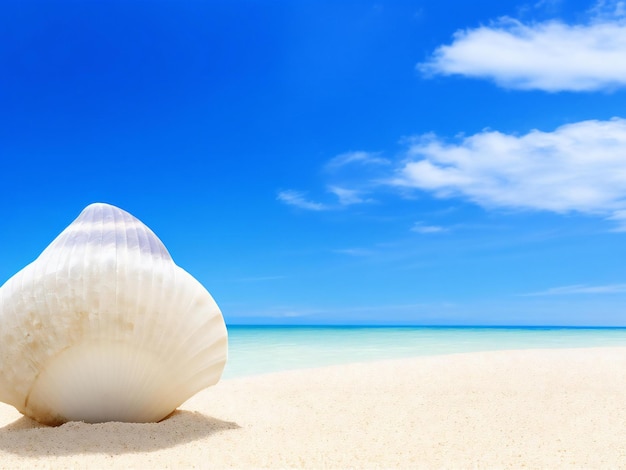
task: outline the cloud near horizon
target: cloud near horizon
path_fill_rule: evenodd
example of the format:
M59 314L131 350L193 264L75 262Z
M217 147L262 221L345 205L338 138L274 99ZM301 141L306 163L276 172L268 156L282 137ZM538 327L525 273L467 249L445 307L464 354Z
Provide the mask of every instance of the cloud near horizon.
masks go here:
M605 90L626 86L626 23L623 19L623 2L617 2L608 14L606 6L598 2L595 10L591 10L593 17L589 24L570 25L560 21L526 24L512 18L504 17L487 26L457 31L454 35L451 44L438 46L429 59L416 66L425 75L457 75L494 80L501 87L525 90L541 90L550 92L567 91L575 92Z
M616 118L607 121L593 120L564 125L551 132L534 130L524 135L505 134L495 131L485 131L464 138L458 143L447 143L433 134L414 138L407 152L407 158L398 170L396 177L388 182L394 186L422 190L441 198L462 197L486 208L528 209L563 213L576 212L609 218L619 223L621 229L626 230L626 119Z
M563 295L586 294L615 294L626 293L626 284L609 284L607 285L592 286L586 285L575 285L556 287L537 292L525 294L521 294L524 296L546 296Z

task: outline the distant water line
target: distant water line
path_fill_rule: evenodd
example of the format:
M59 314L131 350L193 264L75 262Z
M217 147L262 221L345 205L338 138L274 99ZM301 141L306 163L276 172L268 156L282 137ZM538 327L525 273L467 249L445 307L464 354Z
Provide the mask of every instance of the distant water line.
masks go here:
M468 352L515 349L574 348L626 346L626 328L513 327L375 327L293 326L229 326L229 358L224 374L225 379L287 370L318 367L329 365L410 357L441 355Z

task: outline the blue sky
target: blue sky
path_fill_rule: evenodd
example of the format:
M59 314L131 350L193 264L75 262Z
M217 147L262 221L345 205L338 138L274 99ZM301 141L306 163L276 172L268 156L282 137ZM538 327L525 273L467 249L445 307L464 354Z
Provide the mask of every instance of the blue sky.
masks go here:
M169 249L176 262L200 280L215 297L228 323L331 324L626 325L626 2L607 1L469 2L263 1L8 1L3 2L0 38L0 284L28 263L90 202L108 202L129 211L153 229Z

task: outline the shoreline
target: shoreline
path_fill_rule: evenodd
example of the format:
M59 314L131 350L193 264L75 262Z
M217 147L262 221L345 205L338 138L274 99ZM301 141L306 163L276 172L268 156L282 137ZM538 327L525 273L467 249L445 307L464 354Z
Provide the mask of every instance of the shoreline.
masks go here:
M510 467L595 468L626 467L626 348L613 348L533 349L463 353L328 366L227 379L191 398L167 419L155 424L104 423L94 425L72 422L56 428L44 427L28 419L8 405L0 404L0 468L130 467L181 468L198 467L225 468L373 468Z

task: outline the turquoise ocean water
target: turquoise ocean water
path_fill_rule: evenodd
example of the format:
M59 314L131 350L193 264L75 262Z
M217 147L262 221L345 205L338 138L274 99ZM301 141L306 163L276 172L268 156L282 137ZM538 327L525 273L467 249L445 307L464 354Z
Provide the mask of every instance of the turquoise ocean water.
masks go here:
M570 348L626 346L626 328L570 328L548 327L525 328L461 327L313 327L229 326L229 358L223 377L225 379L285 370L318 367L328 365L408 357L478 351L517 349L552 348Z

